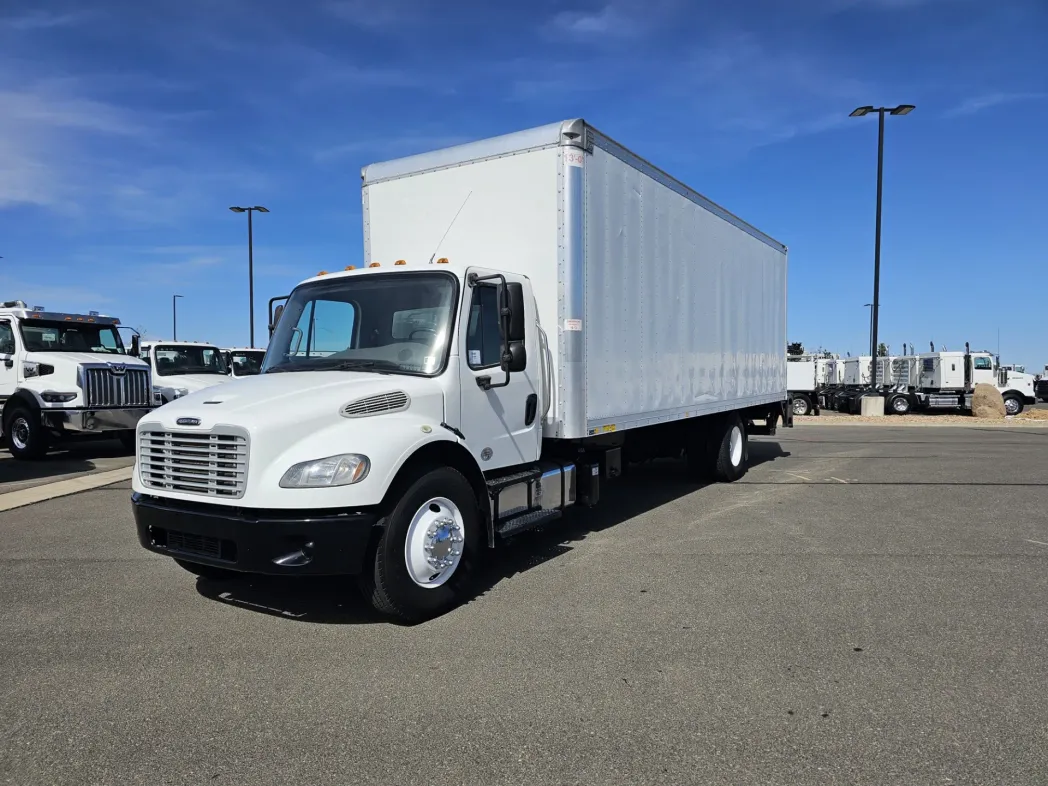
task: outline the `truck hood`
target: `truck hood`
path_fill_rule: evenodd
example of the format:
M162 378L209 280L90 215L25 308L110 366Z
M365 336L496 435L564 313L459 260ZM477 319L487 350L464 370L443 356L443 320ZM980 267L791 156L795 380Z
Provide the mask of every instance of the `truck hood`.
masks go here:
M263 374L230 381L219 389L202 390L176 400L157 410L148 420L160 420L165 428L178 429L177 419L187 417L200 419L200 428L207 429L217 424L242 426L254 436L271 431L282 432L289 427L322 428L338 419L341 408L347 404L370 396L401 391L410 398L409 410L424 411L426 418L439 423L443 418L443 395L437 382L428 378L349 371L318 371Z
M69 364L122 364L128 367L142 367L147 365L143 360L131 356L102 353L68 352L28 352L25 357L26 361L49 364L53 366Z
M226 383L230 381L229 377L217 374L180 374L182 375L154 376L154 388L183 388L188 390L190 394L220 384Z

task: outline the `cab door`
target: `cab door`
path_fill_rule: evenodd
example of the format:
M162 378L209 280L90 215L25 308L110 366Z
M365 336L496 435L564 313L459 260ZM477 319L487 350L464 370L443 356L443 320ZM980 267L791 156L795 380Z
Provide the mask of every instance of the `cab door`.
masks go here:
M14 393L17 386L19 368L18 367L17 347L15 341L15 326L11 320L0 320L0 406Z
M468 448L484 471L532 462L538 459L541 450L542 392L542 355L538 334L535 307L529 281L521 277L502 274L506 282L522 284L524 292L524 310L526 366L523 371L508 374L500 368L502 341L500 310L502 283L495 272L471 267L467 272L458 327L460 390L460 428Z

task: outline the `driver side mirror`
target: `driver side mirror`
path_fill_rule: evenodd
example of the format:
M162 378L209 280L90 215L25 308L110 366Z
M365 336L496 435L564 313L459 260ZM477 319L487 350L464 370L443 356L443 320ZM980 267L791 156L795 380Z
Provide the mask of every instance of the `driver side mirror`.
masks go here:
M522 284L515 282L505 284L505 299L503 307L503 314L506 344L504 346L500 365L502 370L507 373L523 372L526 368L527 358L525 346L525 308Z
M131 344L129 354L134 357L140 357L140 336L137 334L133 334L131 340Z

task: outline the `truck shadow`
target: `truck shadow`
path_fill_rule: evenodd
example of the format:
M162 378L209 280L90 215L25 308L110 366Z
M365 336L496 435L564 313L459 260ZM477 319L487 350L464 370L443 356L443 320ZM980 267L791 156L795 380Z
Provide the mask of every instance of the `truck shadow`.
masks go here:
M0 485L12 483L23 483L52 478L57 476L88 472L99 468L97 461L101 459L124 458L131 456L118 442L101 440L56 447L42 460L22 461L12 458L5 449L0 460Z
M607 486L600 504L592 509L569 510L567 515L548 526L524 533L497 548L480 572L472 595L464 605L475 602L500 583L568 553L591 534L610 528L702 489L709 484L698 484L688 479L684 462L672 460L661 460L633 467L619 480ZM351 578L275 578L253 576L222 581L197 578L196 589L200 595L211 600L258 613L303 623L360 625L388 622L365 602ZM791 455L775 441L752 441L750 445L750 468Z

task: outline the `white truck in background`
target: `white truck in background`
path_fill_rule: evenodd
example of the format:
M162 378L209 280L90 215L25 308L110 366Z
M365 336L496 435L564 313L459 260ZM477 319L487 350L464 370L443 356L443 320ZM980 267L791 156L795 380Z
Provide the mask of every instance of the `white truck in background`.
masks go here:
M363 177L364 267L315 276L300 283L271 317L272 333L262 374L171 402L138 425L139 449L133 477L133 508L142 547L172 557L189 572L218 579L244 573L285 575L356 574L366 597L378 610L402 620L424 620L468 596L470 574L504 540L534 527L552 524L570 507L598 505L604 484L617 478L626 462L685 455L693 477L732 481L746 473L749 435L774 432L779 420L792 424L786 385L786 248L579 120L573 120L364 168Z
M893 389L884 393L886 410L889 414L905 414L912 410L940 410L955 409L970 410L975 385L982 383L993 385L1001 392L1007 415L1019 414L1028 405L1036 403L1033 375L1017 371L1013 367L1001 366L996 356L987 351L971 351L967 343L964 351L933 351L896 358L894 365L896 377Z
M152 382L157 405L162 405L197 391L229 381L229 372L223 351L209 343L185 341L150 341L140 345L140 357L148 364L152 374Z
M41 459L56 442L74 438L105 435L119 438L126 448L133 449L136 424L154 406L148 366L132 356L137 350L138 335L133 335L131 351L126 351L119 332L119 320L93 311L87 314L50 312L19 300L0 303L0 427L12 456L17 459Z
M836 376L836 358L816 355L805 354L787 357L787 386L794 416L803 416L820 413L822 394L827 387L835 384Z
M227 372L232 380L260 374L265 355L265 349L253 348L227 348L223 351Z

